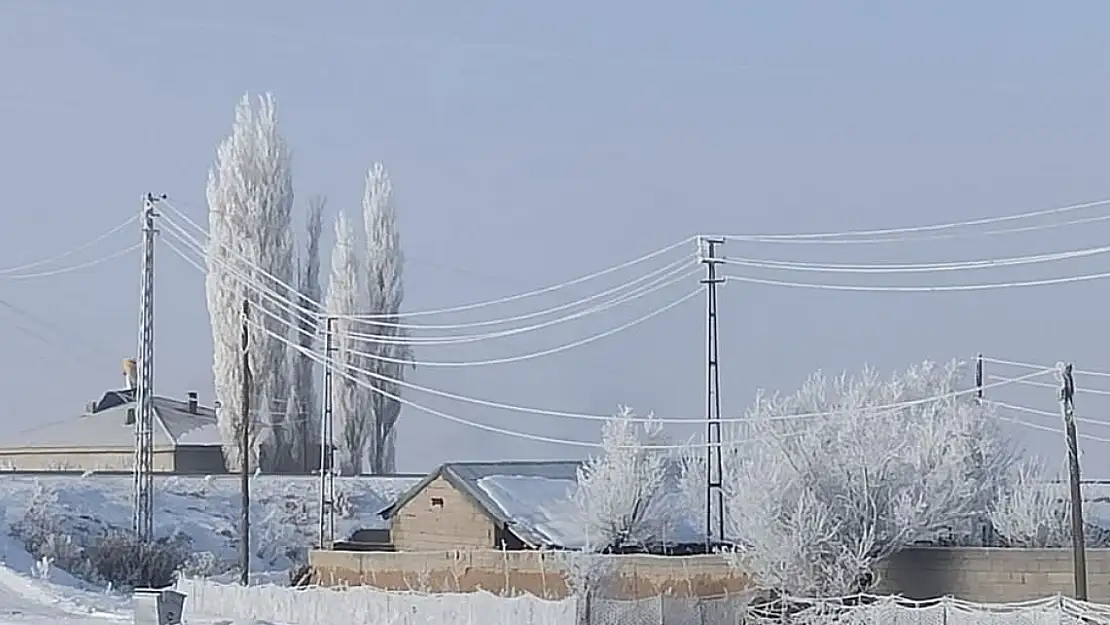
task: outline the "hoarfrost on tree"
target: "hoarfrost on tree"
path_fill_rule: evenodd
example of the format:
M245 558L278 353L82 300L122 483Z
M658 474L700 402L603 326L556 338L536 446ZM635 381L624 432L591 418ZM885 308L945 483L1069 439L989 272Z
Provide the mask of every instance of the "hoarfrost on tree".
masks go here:
M314 349L314 338L320 330L319 317L299 313L296 320L298 329L296 340L303 351L293 352L293 380L289 405L294 407L295 416L290 426L295 434L293 440L299 442L291 451L298 464L305 470L309 470L310 450L319 447L320 418L318 413L314 362L308 351ZM310 311L323 304L320 276L321 266L321 238L323 227L323 213L326 203L323 197L316 197L310 201L305 230L304 246L298 261L298 306L305 311Z
M671 467L670 456L664 450L652 448L664 443L661 424L650 418L638 422L631 408L621 407L617 415L603 424L601 439L601 453L587 460L579 470L574 497L576 508L584 526L587 551L603 552L632 547L644 548L662 544L674 520L675 511L669 508L670 500L667 496L667 477Z
M886 380L870 369L856 375L831 378L815 374L793 396L759 397L744 421L725 432L723 453L726 539L736 546L730 560L767 587L797 595L842 595L865 589L873 582L871 566L893 553L919 542L936 542L950 539L953 532L967 531L1005 488L1017 460L1014 447L1000 429L990 406L964 393L964 368L956 363L945 366L927 363ZM696 476L705 469L701 450L691 449L686 460L687 470ZM704 506L704 482L687 479L690 499Z
M406 367L411 366L413 354L406 340L409 334L398 325L404 296L403 281L404 258L396 223L396 213L392 191L392 183L383 165L376 162L367 173L362 203L366 248L365 278L367 315L373 318L360 324L360 333L370 338L362 342L359 348L365 355L361 367L374 373L368 380L373 389L365 389L365 402L369 409L364 416L368 421L369 436L367 453L370 471L375 474L392 473L395 469L395 428L401 409L399 398Z
M241 369L239 340L243 301L251 301L254 322L249 328L249 360L255 382L251 405L258 407L258 418L248 425L254 432L250 461L256 464L260 455L277 464L285 463L290 456L291 441L283 428L286 410L273 400L289 397L286 345L270 334L287 337L288 310L247 285L260 285L278 299L291 296L282 284L291 284L293 275L293 243L290 229L293 200L291 153L279 130L276 103L270 94L259 98L254 108L249 95L243 97L236 108L231 133L218 147L216 163L210 171L207 192L210 237L207 253L206 293L213 334L215 389L220 404L219 425L229 466L239 466L240 460L235 434L239 426ZM259 446L268 447L262 455Z
M335 376L332 386L332 406L336 437L330 442L336 446L338 467L343 474L357 474L361 472L366 442L370 434L364 388L354 380L360 377L356 370L360 368L361 359L358 341L351 335L357 323L350 317L360 312L361 304L364 300L360 286L357 236L349 218L341 211L335 222L335 244L332 251L329 280L325 304L326 314L333 316L332 329L335 366L342 374Z
M1013 480L1009 487L992 507L989 516L991 523L1007 546L1022 548L1063 548L1072 546L1072 515L1065 469L1053 474L1040 459L1034 458L1021 464L1013 474ZM1091 520L1090 499L1084 499L1083 506L1085 542L1088 547L1105 547L1110 544L1110 533Z

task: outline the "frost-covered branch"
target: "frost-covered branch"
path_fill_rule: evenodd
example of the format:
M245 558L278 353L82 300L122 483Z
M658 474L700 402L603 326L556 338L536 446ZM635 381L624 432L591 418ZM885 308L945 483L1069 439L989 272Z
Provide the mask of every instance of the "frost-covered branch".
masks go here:
M605 422L602 430L600 454L587 460L579 470L573 499L585 529L586 550L602 552L631 547L647 547L662 544L677 512L668 505L673 501L667 497L667 481L676 466L665 451L648 447L662 443L661 425L653 420L637 421L631 408L622 407L617 416Z

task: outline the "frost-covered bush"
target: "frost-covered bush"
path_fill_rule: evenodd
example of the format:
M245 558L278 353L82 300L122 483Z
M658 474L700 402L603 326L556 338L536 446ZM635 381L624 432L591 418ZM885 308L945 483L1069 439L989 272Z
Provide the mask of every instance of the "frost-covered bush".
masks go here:
M622 407L616 417L605 422L602 431L600 453L588 459L578 471L574 500L585 532L587 551L606 552L631 547L647 547L660 544L673 524L675 511L667 508L671 500L666 495L666 480L671 458L664 450L650 448L663 442L660 423L650 418L637 421L631 408Z
M36 560L40 571L47 571L53 566L93 583L109 583L116 587L161 586L172 584L175 576L183 567L190 554L188 537L175 535L144 544L131 532L113 528L88 515L74 515L60 506L56 492L38 484L24 516L12 525L11 533Z
M99 580L109 582L115 587L136 588L140 587L159 588L172 585L191 555L189 538L179 534L148 542L139 540L138 536L129 531L115 530L96 537L84 551L90 572Z
M886 380L870 369L853 376L813 376L794 394L783 397L759 397L743 423L725 432L724 475L726 538L735 545L730 561L771 589L797 595L822 596L850 594L873 584L872 565L891 554L919 542L932 542L975 527L1004 489L1017 461L1014 447L993 418L990 407L962 394L963 366L925 363ZM704 505L702 451L692 449L686 461L688 491L693 505Z
M1006 545L1014 547L1035 548L1062 548L1072 546L1072 516L1066 481L1060 481L1060 475L1053 475L1044 464L1037 460L1032 460L1022 464L1014 474L1014 479L992 508L988 516L993 526ZM1110 545L1110 532L1089 522L1086 502L1084 502L1084 534L1087 546L1102 547Z

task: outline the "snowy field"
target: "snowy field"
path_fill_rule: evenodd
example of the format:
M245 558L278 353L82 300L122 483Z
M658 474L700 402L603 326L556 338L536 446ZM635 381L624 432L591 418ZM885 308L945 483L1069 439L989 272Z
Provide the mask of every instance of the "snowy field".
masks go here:
M158 536L180 533L191 539L194 574L217 575L231 571L238 563L240 504L238 476L200 477L156 477L155 482L155 529ZM39 477L0 475L0 501L5 529L12 527L34 506L46 506L61 520L67 532L80 539L103 529L129 529L133 511L131 477L122 475L60 476ZM304 562L305 552L316 542L318 517L318 479L313 477L261 476L251 478L252 571L263 577L285 575L290 568ZM341 540L357 529L386 527L377 512L391 504L400 494L420 480L412 477L396 478L336 478L337 504L336 536Z

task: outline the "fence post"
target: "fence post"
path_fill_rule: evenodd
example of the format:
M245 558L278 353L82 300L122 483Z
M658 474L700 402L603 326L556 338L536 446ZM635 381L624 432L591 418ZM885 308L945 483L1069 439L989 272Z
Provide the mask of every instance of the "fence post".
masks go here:
M659 618L658 625L665 625L665 608L666 606L664 594L661 591L658 597L658 610Z

